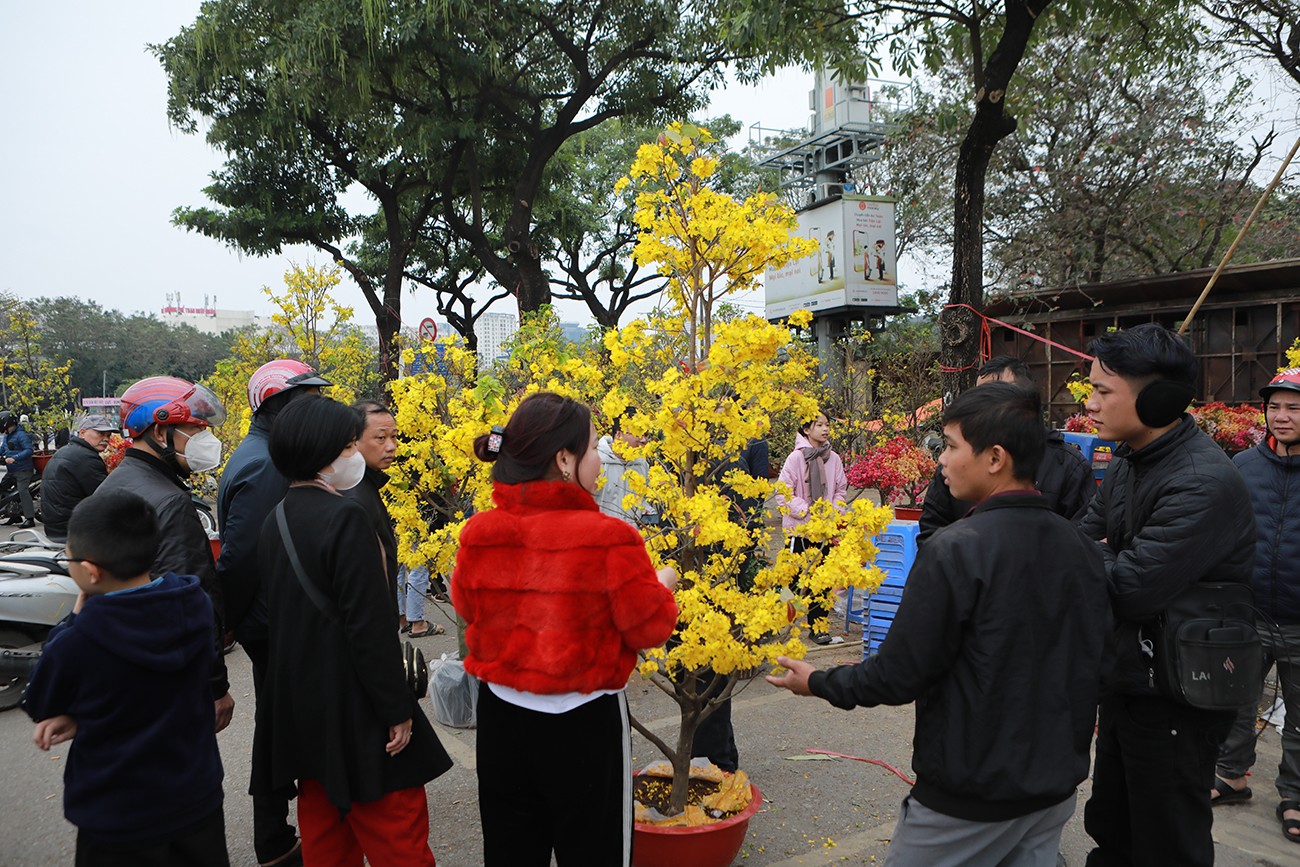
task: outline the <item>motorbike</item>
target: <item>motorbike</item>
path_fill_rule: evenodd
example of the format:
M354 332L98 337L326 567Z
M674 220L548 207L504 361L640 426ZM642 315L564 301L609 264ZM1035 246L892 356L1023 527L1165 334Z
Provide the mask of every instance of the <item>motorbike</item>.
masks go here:
M67 573L65 566L57 561L63 546L49 541L35 530L21 530L8 542L0 542L0 712L15 707L20 701L28 679L40 656L40 648L51 628L72 610L79 593L76 583Z
M6 472L0 482L0 521L11 523L21 523L24 519L21 500L17 487L16 481L12 473ZM40 503L41 480L39 475L34 475L32 480L29 484L29 491L31 495L36 519L38 522L42 519Z

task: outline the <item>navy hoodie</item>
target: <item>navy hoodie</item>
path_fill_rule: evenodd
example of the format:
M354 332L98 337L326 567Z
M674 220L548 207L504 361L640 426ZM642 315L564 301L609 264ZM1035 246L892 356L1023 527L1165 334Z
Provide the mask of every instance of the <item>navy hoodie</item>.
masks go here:
M112 843L163 839L203 819L221 806L223 773L215 735L215 713L208 681L216 657L211 639L212 607L197 578L168 573L142 588L88 597L80 614L72 615L52 631L24 696L24 708L36 722L67 713L77 724L64 773L64 805L66 818L88 837Z

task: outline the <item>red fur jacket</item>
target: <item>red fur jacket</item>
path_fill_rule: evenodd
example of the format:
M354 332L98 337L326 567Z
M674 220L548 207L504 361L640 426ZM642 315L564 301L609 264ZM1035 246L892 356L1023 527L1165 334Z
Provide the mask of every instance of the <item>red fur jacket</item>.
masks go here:
M466 670L485 681L528 692L549 694L623 688L635 664L637 650L662 645L672 633L678 612L672 593L658 581L639 532L623 521L601 514L591 495L576 483L541 481L513 485L495 484L493 497L496 508L472 516L462 531L451 587L453 605L465 622Z

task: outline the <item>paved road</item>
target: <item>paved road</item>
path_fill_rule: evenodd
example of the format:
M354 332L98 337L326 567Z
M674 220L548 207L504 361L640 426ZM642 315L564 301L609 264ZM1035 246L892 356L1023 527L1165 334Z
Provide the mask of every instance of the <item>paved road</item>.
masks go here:
M910 774L911 707L842 712L819 700L798 698L760 682L753 683L735 701L734 716L741 761L765 794L765 808L751 821L749 834L737 864L773 866L881 863L907 785L887 769L855 761L810 759L806 750L817 749L882 760ZM30 745L31 724L20 710L0 714L0 866L25 867L72 864L75 832L61 816L61 777L68 744L43 754ZM482 862L476 797L474 732L437 728L457 766L428 786L432 847L442 867L474 867ZM1269 729L1261 739L1253 803L1221 808L1216 814L1218 865L1300 865L1300 846L1283 840L1272 811L1277 799L1270 782L1280 754L1277 734ZM233 725L218 737L227 774L225 815L232 865L253 865L250 799L245 795L252 728L251 674L246 657L238 650L227 657L237 704ZM676 706L652 686L635 679L628 692L632 711L656 732L670 733L676 725ZM1082 829L1082 805L1089 789L1083 784L1077 813L1067 828L1062 848L1070 865L1082 865L1090 844ZM852 643L813 651L809 657L822 667L858 659L861 646ZM456 649L449 634L422 640L426 653L433 656ZM634 734L633 751L639 766L659 758L647 741ZM557 773L564 772L562 757L556 756Z

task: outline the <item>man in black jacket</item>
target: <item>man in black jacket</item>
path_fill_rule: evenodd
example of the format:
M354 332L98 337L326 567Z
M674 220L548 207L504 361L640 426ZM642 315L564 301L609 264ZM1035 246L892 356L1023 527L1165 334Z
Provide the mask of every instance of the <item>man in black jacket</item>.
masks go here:
M1300 844L1300 368L1281 371L1260 392L1265 402L1266 440L1254 448L1237 454L1233 459L1250 493L1258 530L1252 584L1256 606L1262 614L1257 628L1265 649L1262 672L1275 662L1287 716L1281 732L1282 755L1275 782L1281 801L1277 812L1287 839ZM1246 801L1253 795L1245 777L1255 762L1257 701L1242 708L1220 753L1212 798L1215 805Z
M261 579L258 560L258 546L264 522L288 491L289 483L271 462L268 445L272 423L284 405L305 394L316 393L331 383L306 364L294 359L276 359L261 366L249 379L248 401L254 415L248 432L227 461L218 489L217 512L223 547L215 568L226 602L226 624L236 635L251 663L255 695L262 690L269 664L269 648L267 590ZM302 863L301 845L294 827L288 822L289 798L282 793L264 793L253 797L253 838L256 857L262 867L293 867ZM263 769L254 769L255 776Z
M916 704L913 764L918 781L903 803L887 860L902 865L1001 863L1055 866L1061 830L1074 811L1077 784L1086 779L1105 640L1110 621L1103 560L1094 543L1049 507L1032 482L1044 445L1038 397L1013 385L997 383L961 394L945 412L941 467L955 495L977 503L971 515L937 532L918 554L892 628L877 654L860 663L818 672L805 662L778 659L790 672L767 680L798 694L819 696L837 707Z
M46 536L54 542L66 542L67 524L73 510L80 502L93 494L108 476L107 468L101 455L107 448L111 434L118 430L118 424L105 415L86 415L79 418L77 434L53 455L42 474L41 496L42 504L42 519Z
M221 444L208 428L224 422L225 411L219 399L205 387L178 378L158 376L135 383L122 395L121 414L123 431L134 440L120 464L96 491L126 490L141 496L154 507L160 526L160 545L150 573L156 577L168 573L197 576L212 601L215 619L213 640L218 655L211 679L218 733L230 723L234 707L222 651L224 640L222 593L215 574L211 545L198 516L186 481L192 473L215 470L220 464Z
M1036 489L1040 491L1053 511L1073 521L1080 519L1095 491L1095 483L1092 469L1076 447L1066 442L1059 431L1048 431L1044 453L1035 473ZM974 503L954 498L941 472L936 472L927 488L922 505L918 544L922 544L938 529L960 519L970 511ZM977 385L999 382L1013 383L1037 395L1038 389L1025 362L1003 354L992 358L978 370Z
M1157 682L1156 620L1195 581L1248 582L1254 558L1255 523L1247 488L1230 460L1184 411L1195 394L1199 363L1184 342L1170 331L1153 323L1097 337L1089 347L1095 358L1089 375L1094 390L1085 407L1102 437L1122 443L1080 527L1099 543L1107 564L1115 628L1112 638L1113 665L1101 698L1092 796L1085 808L1085 827L1097 845L1088 858L1088 865L1175 864L1190 867L1213 864L1212 815L1208 791L1213 782L1215 761L1233 714L1196 709L1165 695Z
M391 518L379 491L390 480L386 472L393 462L397 447L395 418L383 403L373 400L363 400L353 404L353 409L364 417L366 427L356 445L366 461L365 477L358 485L341 493L346 497L356 500L366 511L382 544L386 570L390 585L394 590L394 607L396 603L397 572L398 568L397 543Z

